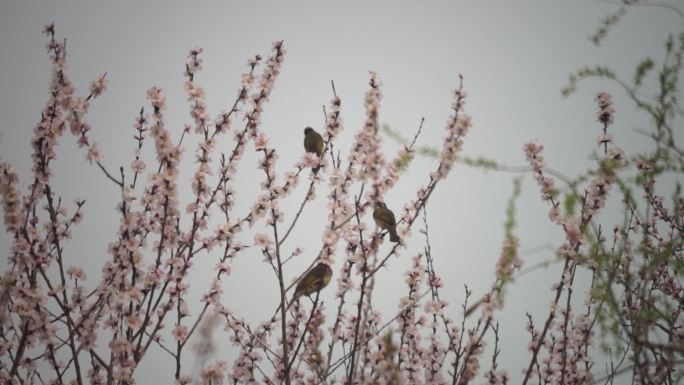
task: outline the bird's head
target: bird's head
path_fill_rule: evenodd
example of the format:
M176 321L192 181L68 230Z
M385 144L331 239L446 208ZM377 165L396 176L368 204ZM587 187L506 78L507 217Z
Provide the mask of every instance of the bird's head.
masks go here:
M310 127L306 127L304 130L305 135L314 130Z
M377 201L376 203L375 201L375 206L376 210L378 208L386 208L386 204L385 203L381 201Z
M325 271L331 271L331 270L330 266L326 263L322 262L320 262L317 264L317 268L322 270Z

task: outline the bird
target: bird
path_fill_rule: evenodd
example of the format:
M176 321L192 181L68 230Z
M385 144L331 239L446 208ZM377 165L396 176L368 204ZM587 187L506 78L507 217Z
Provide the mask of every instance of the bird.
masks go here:
M325 145L322 136L310 127L306 127L304 131L304 147L307 153L313 153L317 155L320 161L322 159ZM318 166L312 170L315 174L321 168Z
M376 224L382 229L387 230L390 236L390 241L399 243L400 239L396 232L396 220L393 212L388 208L384 202L379 201L375 203L375 207L373 213L373 218Z
M315 267L310 270L299 280L292 298L286 310L300 297L303 295L309 296L314 293L318 292L328 285L331 280L332 274L332 270L328 264L320 262Z

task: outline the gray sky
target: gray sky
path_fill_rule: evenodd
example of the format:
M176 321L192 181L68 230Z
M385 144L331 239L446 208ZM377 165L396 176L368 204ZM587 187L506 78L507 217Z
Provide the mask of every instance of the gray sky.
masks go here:
M618 6L600 1L374 1L324 2L320 1L158 2L0 1L0 159L14 163L25 189L31 167L29 139L45 102L50 71L41 28L54 20L58 36L68 37L69 73L81 95L96 76L106 71L110 87L91 107L88 120L110 170L131 164L133 121L141 106L148 107L144 92L153 85L164 89L168 99L167 125L176 139L189 118L182 73L189 48L204 47L204 69L197 80L205 89L211 117L232 105L247 59L257 53L267 55L272 41L284 39L287 52L284 66L263 116L262 130L270 136L279 154L278 172L286 171L301 157L301 130L308 125L320 130L323 125L322 105L331 99L330 79L334 80L342 105L345 128L338 143L345 155L354 133L363 125L363 97L367 87L369 69L377 71L384 85L380 121L411 137L423 116L426 120L420 145L439 145L459 75L463 75L468 98L466 109L475 124L465 141L464 155L490 157L510 165L524 165L523 143L535 137L544 143L549 164L569 176L588 168L600 126L595 120L594 94L603 89L613 93L617 112L613 133L617 142L629 155L645 145L634 131L648 123L614 85L596 82L583 84L578 93L564 100L559 93L570 72L583 65L607 64L630 79L637 61L648 55L657 59L668 32L681 28L680 19L666 10L647 7L632 10L598 49L588 39L601 19ZM505 203L511 191L512 175L474 170L458 165L439 187L428 205L434 263L445 280L444 294L451 305L451 316L458 318L464 283L480 294L489 288L501 246ZM87 199L84 223L75 231L69 254L72 263L87 266L91 285L97 278L118 224L114 206L118 190L96 168L89 165L68 134L59 145L54 187L67 203L78 197ZM502 364L515 379L528 361L524 311L535 313L538 324L551 299L550 286L558 274L558 265L527 276L509 290L507 308L502 315ZM262 288L244 292L256 277L270 277L269 268L256 253L247 253L235 261L232 275L224 284L224 302L251 321L267 319L278 300L276 282L264 280ZM519 234L522 250L559 241L562 230L549 225L546 209L531 178L526 178L519 208ZM325 188L319 187L318 201L306 208L300 229L291 236L289 248L302 247L306 253L286 267L293 279L319 248L322 229ZM380 275L376 301L388 319L397 308L398 293L406 293L403 275L411 256L422 250L422 240L414 228L414 243ZM385 201L396 213L427 180L426 170L435 168L434 160L417 159ZM242 163L238 187L238 212L244 212L262 178L251 154ZM213 268L214 260L197 263L191 286L195 296L206 290L204 277ZM187 146L180 181L189 181L192 171L193 147ZM284 204L284 209L300 204L305 180ZM548 251L525 256L526 267L553 256ZM159 372L149 364L138 370L139 381ZM383 142L388 159L399 146L388 139ZM3 254L9 246L7 235L0 235ZM328 290L324 299L331 305L334 290ZM185 183L182 197L190 197L189 182ZM153 360L167 357L155 350Z

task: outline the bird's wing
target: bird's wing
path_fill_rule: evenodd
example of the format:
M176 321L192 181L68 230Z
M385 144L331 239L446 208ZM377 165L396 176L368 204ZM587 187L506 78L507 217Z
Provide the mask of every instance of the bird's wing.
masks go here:
M396 219L394 214L391 210L387 209L388 217L388 218L393 226L396 225Z
M316 134L317 138L316 143L317 141L317 153L319 157L322 157L323 156L324 148L324 141L321 135L317 133Z

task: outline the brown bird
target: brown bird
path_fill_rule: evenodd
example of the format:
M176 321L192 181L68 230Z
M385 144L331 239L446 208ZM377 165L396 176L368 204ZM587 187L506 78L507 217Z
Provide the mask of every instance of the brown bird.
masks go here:
M322 159L325 145L322 136L310 127L306 127L304 131L304 147L307 153L313 153L317 155L320 161ZM312 170L315 174L320 169L320 165Z
M332 270L329 265L322 263L318 263L315 267L310 270L301 278L296 287L295 292L288 306L288 309L297 299L303 295L308 296L321 290L328 285L331 280L332 274Z
M373 217L376 224L382 229L387 230L390 236L390 241L399 243L400 239L396 232L396 220L394 215L392 211L388 209L384 202L375 202L375 208L373 212Z

